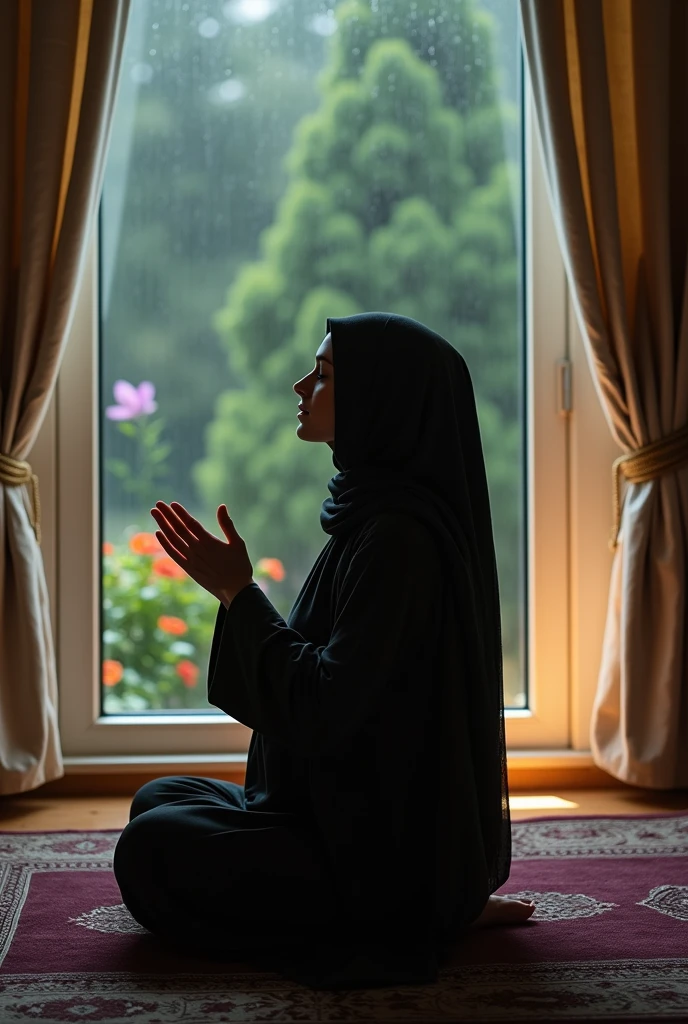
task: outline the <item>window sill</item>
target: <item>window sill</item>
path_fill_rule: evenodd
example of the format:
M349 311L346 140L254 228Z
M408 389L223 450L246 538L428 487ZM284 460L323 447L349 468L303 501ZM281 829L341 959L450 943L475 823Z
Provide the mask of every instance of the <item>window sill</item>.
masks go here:
M209 755L161 755L142 757L136 756L64 757L65 775L27 793L43 796L112 795L131 795L147 781L161 776L182 774L208 776L243 784L245 779L246 754L237 753ZM518 750L508 753L509 791L625 787L623 783L596 766L589 751L559 750Z

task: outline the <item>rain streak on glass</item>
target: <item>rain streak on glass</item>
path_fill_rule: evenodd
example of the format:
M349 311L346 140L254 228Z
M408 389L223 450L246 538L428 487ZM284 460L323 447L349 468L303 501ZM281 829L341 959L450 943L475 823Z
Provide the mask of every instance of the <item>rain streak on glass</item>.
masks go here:
M309 371L328 317L368 310L391 310L414 317L446 337L468 360L474 381L491 493L502 606L505 701L512 708L527 708L524 448L525 397L522 393L522 230L521 67L516 2L501 0L136 0L131 9L102 197L100 382L102 515L102 714L217 712L206 700L208 658L217 604L159 545L150 509L157 500L178 501L219 536L215 509L226 502L249 549L258 582L285 618L326 538L318 518L333 470L330 447L299 440L293 384Z

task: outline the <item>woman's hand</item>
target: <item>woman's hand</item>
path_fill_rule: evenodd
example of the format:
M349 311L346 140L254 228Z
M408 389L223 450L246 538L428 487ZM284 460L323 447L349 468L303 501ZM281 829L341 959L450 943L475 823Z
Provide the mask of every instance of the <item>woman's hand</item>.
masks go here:
M225 505L219 506L217 512L219 524L227 539L227 544L210 533L178 502L166 503L158 501L150 513L161 528L155 535L166 552L197 582L214 596L228 605L238 592L252 582L253 567L248 555L245 543L236 530Z

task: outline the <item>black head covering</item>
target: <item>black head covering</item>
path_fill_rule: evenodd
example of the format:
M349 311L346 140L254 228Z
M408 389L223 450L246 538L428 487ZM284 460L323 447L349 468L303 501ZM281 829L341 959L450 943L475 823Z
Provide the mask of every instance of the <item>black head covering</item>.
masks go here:
M436 672L436 811L437 833L436 910L446 935L456 934L508 878L511 858L511 833L508 797L503 691L500 604L487 480L472 381L464 358L444 338L413 319L389 313L373 312L326 320L331 335L335 376L335 431L333 461L339 472L327 483L331 496L323 502L320 519L323 530L329 534L353 530L378 512L402 509L430 528L440 548L445 566Z

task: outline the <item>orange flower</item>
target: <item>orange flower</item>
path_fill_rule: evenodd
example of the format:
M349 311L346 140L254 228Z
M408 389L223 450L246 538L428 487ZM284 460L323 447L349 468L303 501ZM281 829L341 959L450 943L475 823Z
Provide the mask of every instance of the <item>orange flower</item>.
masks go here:
M165 555L155 560L152 566L152 571L161 576L175 579L179 579L187 577L186 571L176 562L169 556Z
M149 555L156 554L164 550L154 534L147 532L140 532L135 534L130 538L129 545L131 551L136 554L145 555Z
M157 621L158 627L165 632L175 635L182 635L187 632L188 628L187 624L178 617L170 616L160 616Z
M186 687L191 688L195 687L198 681L199 669L195 664L188 660L182 660L177 664L176 669L177 674L181 677L183 682Z
M114 686L122 679L123 673L123 667L121 663L116 660L107 659L103 661L103 684L107 686Z
M257 568L264 571L274 580L279 581L283 580L285 576L285 572L283 564L278 558L263 558L258 561Z
M103 555L110 555L114 554L114 546L109 542L104 542L102 546L102 551Z

